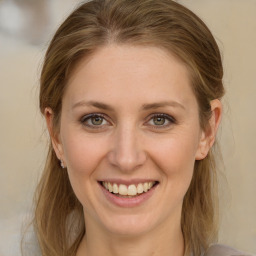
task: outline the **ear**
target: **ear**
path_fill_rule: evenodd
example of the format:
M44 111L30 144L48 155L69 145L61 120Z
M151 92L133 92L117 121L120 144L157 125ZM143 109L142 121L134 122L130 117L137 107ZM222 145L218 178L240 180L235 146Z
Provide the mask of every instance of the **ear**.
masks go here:
M200 160L204 159L207 155L210 149L213 145L214 144L218 128L221 120L222 114L222 105L220 101L221 100L215 99L211 101L211 110L212 114L207 127L206 126L206 130L202 131L200 139L198 148L196 154L196 160Z
M51 108L45 108L44 115L47 125L48 130L54 150L58 159L63 162L64 166L65 165L64 160L63 149L62 144L59 137L59 134L54 131L53 122L54 114Z

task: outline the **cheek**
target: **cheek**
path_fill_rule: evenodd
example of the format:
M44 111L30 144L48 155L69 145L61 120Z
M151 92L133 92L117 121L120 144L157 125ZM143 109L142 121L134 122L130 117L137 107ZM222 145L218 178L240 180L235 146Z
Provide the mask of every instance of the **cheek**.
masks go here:
M182 172L185 166L189 167L194 165L196 152L198 143L191 137L181 136L177 136L177 137L164 140L160 141L156 146L156 142L152 148L153 152L152 155L153 155L159 159L158 162L161 162L164 167L164 168L161 169L169 169L174 171L175 172Z
M154 143L154 147L152 147L151 155L153 160L158 166L163 173L164 178L167 182L168 186L172 191L172 193L176 191L181 197L187 190L190 184L193 174L195 160L195 156L198 143L194 136L187 136L184 134L175 134L175 136L164 140L160 140L158 144Z
M67 165L67 169L71 185L78 199L82 204L86 208L90 207L93 200L93 195L92 191L96 181L95 176L97 173L95 171L103 158L105 153L103 150L102 143L98 143L98 141L94 139L91 139L82 135L71 133L67 134L73 134L72 136L63 136L63 148L65 159Z
M71 171L79 175L90 175L94 171L101 160L104 156L104 153L102 145L102 141L100 141L83 136L68 136L70 137L65 137L63 145L64 147L64 153L67 165Z

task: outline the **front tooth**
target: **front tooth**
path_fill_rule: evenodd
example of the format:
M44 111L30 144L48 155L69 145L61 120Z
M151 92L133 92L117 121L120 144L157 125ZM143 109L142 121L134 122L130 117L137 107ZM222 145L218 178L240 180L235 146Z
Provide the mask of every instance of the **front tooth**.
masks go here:
M128 195L133 196L137 194L137 190L135 185L129 185L128 190Z
M115 182L113 185L113 193L118 194L119 193L117 184Z
M143 185L144 192L147 192L149 188L148 187L148 183L146 181Z
M122 184L120 184L118 190L120 195L127 195L128 191L127 186Z
M144 189L142 184L140 182L137 186L137 193L140 194L144 192Z
M107 184L109 192L113 192L113 187L111 183L109 181Z

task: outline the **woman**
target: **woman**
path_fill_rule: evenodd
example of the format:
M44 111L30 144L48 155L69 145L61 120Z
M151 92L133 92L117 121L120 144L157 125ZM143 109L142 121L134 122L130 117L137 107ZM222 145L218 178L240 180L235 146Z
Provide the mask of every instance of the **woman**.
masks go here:
M40 99L40 110L45 117L51 140L46 166L37 191L34 225L43 255L84 255L88 256L101 255L209 255L234 255L239 253L232 249L221 246L209 246L217 240L217 177L213 151L217 130L221 119L222 111L221 99L224 93L222 81L223 73L221 58L218 47L210 31L198 17L186 8L170 0L139 0L134 1L120 0L95 0L83 4L68 17L60 27L53 38L46 54L41 76Z

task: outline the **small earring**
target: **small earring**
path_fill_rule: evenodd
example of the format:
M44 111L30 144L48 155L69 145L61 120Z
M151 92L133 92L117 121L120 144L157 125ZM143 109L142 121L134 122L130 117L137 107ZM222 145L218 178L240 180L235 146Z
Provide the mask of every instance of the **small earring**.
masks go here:
M60 166L64 169L65 168L64 164L62 160L60 160Z

